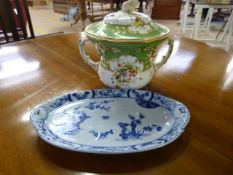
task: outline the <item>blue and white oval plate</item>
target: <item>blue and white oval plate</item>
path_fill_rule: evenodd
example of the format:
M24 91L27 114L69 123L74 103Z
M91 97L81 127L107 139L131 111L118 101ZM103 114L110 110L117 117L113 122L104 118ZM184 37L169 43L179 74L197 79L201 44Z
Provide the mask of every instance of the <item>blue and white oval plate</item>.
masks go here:
M90 90L73 92L56 98L34 108L31 113L30 120L33 126L41 138L45 141L53 145L64 149L82 152L105 154L116 154L140 152L159 148L169 144L180 136L189 121L190 117L188 109L181 103L153 92L130 89L97 89L95 90Z

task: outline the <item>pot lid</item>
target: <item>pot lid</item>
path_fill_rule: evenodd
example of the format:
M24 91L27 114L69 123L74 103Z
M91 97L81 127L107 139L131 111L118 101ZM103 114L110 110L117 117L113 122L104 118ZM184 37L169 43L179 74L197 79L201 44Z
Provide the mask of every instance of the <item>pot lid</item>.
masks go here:
M102 40L120 42L149 42L162 39L167 37L169 33L169 29L166 27L157 23L154 23L151 18L147 15L143 13L135 12L135 8L138 6L139 0L130 0L125 2L124 2L122 6L122 10L114 13L111 13L105 16L103 21L90 24L85 29L85 34L90 37L98 40Z

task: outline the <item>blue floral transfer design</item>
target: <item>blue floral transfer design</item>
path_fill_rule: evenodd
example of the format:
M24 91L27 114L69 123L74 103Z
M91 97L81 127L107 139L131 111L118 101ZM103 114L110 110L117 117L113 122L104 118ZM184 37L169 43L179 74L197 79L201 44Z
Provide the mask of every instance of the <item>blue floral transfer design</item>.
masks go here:
M102 117L103 120L107 120L111 117L106 115L105 115L103 116Z
M140 92L136 90L132 90L131 93L131 95L135 96L135 100L138 105L144 108L156 108L160 106L160 105L155 102L152 100L154 96L154 94L149 92L141 93Z
M106 139L109 134L114 134L113 130L111 129L108 131L103 132L99 132L95 130L88 131L90 132L88 133L90 133L95 137L98 139L104 139L105 138Z
M84 107L90 110L100 109L101 110L109 111L111 108L112 107L106 105L110 103L114 101L112 100L104 100L100 102L92 102L85 106Z
M89 116L85 113L78 110L78 108L75 108L73 113L72 114L73 114L71 117L70 116L71 120L66 120L71 122L69 122L64 124L63 128L64 134L70 135L74 135L75 134L81 130L81 124L86 121L86 120L90 118L90 116ZM66 114L66 113L64 111L64 114ZM69 115L71 114L67 114L68 116Z
M82 106L77 107L68 113L65 111L64 111L59 115L68 116L66 117L70 119L65 120L68 121L61 126L59 126L63 132L61 133L68 135L73 135L78 133L81 129L81 124L91 117L81 110L79 109L82 108L86 108L90 110L100 109L101 110L108 111L112 108L106 104L108 104L112 102L114 100L102 100L104 101L97 102L97 101L89 103L88 105ZM103 116L103 119L109 119L109 116ZM38 110L37 111L36 109L35 114L38 114ZM106 134L105 137L107 136ZM57 104L57 101L56 102ZM102 138L102 135L101 136Z
M119 122L118 124L121 129L121 131L119 135L123 140L134 139L136 138L137 139L142 137L149 136L152 131L154 130L158 131L158 132L162 130L162 127L158 125L154 124L149 125L141 127L142 123L143 125L143 120L145 119L145 115L144 115L141 113L140 113L138 118L134 116L129 114L128 116L131 121L129 122L131 123L123 122Z

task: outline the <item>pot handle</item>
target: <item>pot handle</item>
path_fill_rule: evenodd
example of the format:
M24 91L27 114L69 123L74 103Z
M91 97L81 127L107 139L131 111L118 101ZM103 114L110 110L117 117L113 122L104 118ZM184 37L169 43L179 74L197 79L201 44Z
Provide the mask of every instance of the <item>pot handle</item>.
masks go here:
M79 41L79 45L80 53L85 62L88 64L96 71L98 70L99 61L97 62L93 61L87 53L85 52L84 47L87 41L91 41L86 37L81 37L81 39Z
M154 69L157 70L163 65L165 64L170 57L173 50L174 42L174 38L173 37L169 37L168 42L169 47L168 50L167 54L164 56L163 57L159 62L154 64Z

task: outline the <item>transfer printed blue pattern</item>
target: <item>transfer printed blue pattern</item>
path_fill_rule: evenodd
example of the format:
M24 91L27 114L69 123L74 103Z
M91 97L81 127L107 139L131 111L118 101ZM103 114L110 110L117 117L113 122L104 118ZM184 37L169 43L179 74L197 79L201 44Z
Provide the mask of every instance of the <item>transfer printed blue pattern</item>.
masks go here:
M91 133L91 135L92 133L94 137L98 139L106 139L109 134L114 134L112 129L111 129L108 131L103 132L99 131L99 132L95 130L88 131Z
M144 126L140 128L141 124L142 126L143 119L145 119L145 115L144 115L141 113L140 113L138 118L135 116L131 116L133 115L128 114L129 119L131 120L130 123L124 122L119 122L118 125L120 126L121 130L120 134L119 135L123 140L133 139L137 138L137 139L142 137L149 136L150 134L153 130L157 130L158 132L162 130L162 127L158 125L154 124Z
M98 109L108 111L112 108L109 106L105 106L108 104L114 101L112 100L104 100L98 103L99 102L92 102L85 106L84 107L91 110L92 110Z
M156 93L146 91L130 89L98 89L96 90L90 90L74 92L61 96L36 107L31 111L30 121L37 132L42 139L51 144L65 149L84 152L113 154L116 153L126 153L144 151L159 148L175 140L183 131L189 121L190 117L188 109L182 104L169 98ZM89 137L95 138L97 142L108 141L102 143L108 143L111 139L119 143L119 146L111 145L96 145L81 143L78 141L73 141L63 138L72 137L83 132L82 128L88 124L92 119L100 120L103 124L104 128L100 127L100 129L92 128L88 131ZM114 102L120 99L133 100L138 107L143 109L146 111L137 113L126 113L122 120L117 122L113 128L111 126L108 122L115 121L112 115L112 110L117 103ZM154 110L161 108L162 106L169 114L174 122L168 131L164 130L162 125L155 122L146 122L148 118L146 110ZM48 127L49 120L53 115L59 119L62 118L65 122L53 127L59 131L56 133ZM90 102L82 103L85 105L77 105L70 110L62 109L68 105L85 101L86 100L90 100ZM95 115L97 111L102 112L100 116ZM144 138L152 138L151 140L143 141ZM62 137L58 133L61 132L66 137ZM142 140L138 142L131 142L131 140ZM130 144L122 145L121 142ZM158 138L153 136L158 134ZM58 113L54 113L54 111L59 111Z
M76 108L75 108L73 113L72 114L74 115L69 114L64 112L63 114L63 118L66 114L67 117L68 115L70 119L66 119L67 122L62 125L64 126L60 125L58 126L63 129L65 135L66 134L71 135L75 134L81 130L81 124L86 121L86 120L90 118L90 116L89 116L85 113L80 111ZM60 115L62 115L61 113Z
M111 108L108 104L112 102L114 100L102 100L104 101L97 102L95 101L90 103L86 105L77 107L72 110L68 112L64 111L61 112L56 114L57 116L60 115L66 122L59 125L59 132L65 134L69 135L73 135L82 130L81 128L81 124L85 122L86 120L92 118L81 109L86 108L92 111L97 109L105 111L109 111ZM107 135L112 133L113 131L109 132L105 131L107 132L100 133L100 136L98 135L99 138L107 137ZM94 135L96 137L97 134L95 134L93 129L90 133ZM105 120L108 116L103 116ZM59 99L59 101L65 101L60 99ZM56 107L57 105L57 100L56 102Z
M105 115L103 116L102 117L103 120L107 120L111 117L106 115Z

